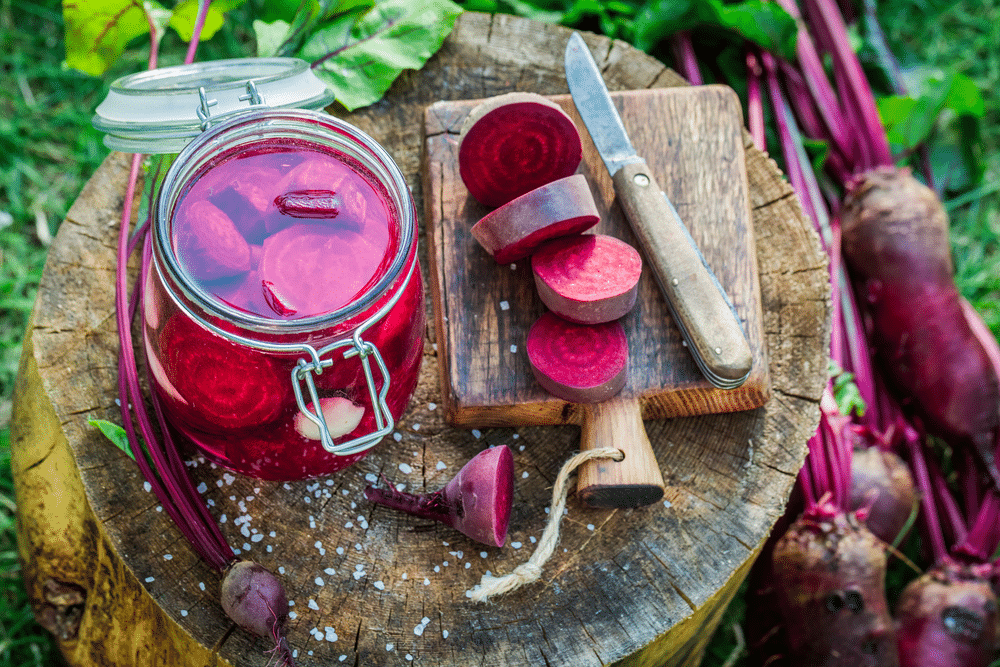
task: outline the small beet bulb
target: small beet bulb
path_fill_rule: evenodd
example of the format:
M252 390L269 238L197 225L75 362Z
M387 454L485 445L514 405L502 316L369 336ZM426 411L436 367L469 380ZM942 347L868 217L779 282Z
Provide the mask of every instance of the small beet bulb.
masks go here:
M513 456L508 446L502 445L484 450L471 459L443 489L425 494L412 494L397 490L393 486L383 487L368 486L365 491L366 499L418 517L437 521L455 529L475 540L491 546L502 546L506 540L513 499Z
M266 568L252 561L236 560L227 569L221 585L221 605L228 616L243 629L263 637L271 637L277 643L277 650L283 665L294 666L294 661L282 631L282 625L288 614L288 599L280 580Z

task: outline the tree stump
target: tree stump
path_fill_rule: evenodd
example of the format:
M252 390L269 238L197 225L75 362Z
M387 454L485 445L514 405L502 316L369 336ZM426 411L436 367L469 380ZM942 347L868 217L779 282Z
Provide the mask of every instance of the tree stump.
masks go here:
M830 310L826 259L792 192L771 160L745 140L772 387L767 405L747 412L647 422L647 428L667 483L664 502L634 510L589 510L571 495L559 545L538 582L483 605L464 596L486 571L503 575L528 558L544 526L552 482L580 436L576 426L485 429L480 432L449 427L443 420L432 326L427 329L421 378L414 400L394 434L356 465L328 478L292 483L260 482L203 463L189 468L229 541L244 555L282 573L295 614L286 628L300 665L607 665L697 665L706 644L787 500L819 416L818 402L826 379ZM40 621L56 634L63 653L72 665L268 665L270 643L234 628L218 606L218 576L196 557L144 485L135 464L87 423L89 418L119 419L115 402L117 339L112 298L116 238L128 168L128 155L112 154L94 175L68 214L52 246L25 341L12 428L20 545L26 583ZM515 90L554 94L567 92L561 63L569 30L512 17L465 13L439 53L420 71L405 73L380 103L345 117L382 143L400 164L422 212L420 171L422 109L437 100L480 98ZM501 442L513 447L516 466L515 504L509 541L503 548L486 548L449 529L372 506L362 498L366 480L381 474L412 489L439 489L476 451ZM611 89L638 89L686 83L663 64L621 42L587 34Z

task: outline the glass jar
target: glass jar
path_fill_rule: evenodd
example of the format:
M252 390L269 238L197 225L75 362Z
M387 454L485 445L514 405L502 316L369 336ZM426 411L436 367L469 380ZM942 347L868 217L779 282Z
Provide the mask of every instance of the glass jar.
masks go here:
M149 269L142 277L142 330L150 382L169 426L215 462L240 473L264 479L291 480L326 475L352 464L391 431L409 402L416 384L423 351L424 295L417 255L417 222L409 188L392 158L370 137L342 120L310 110L267 109L246 111L205 129L179 153L166 175L154 205Z

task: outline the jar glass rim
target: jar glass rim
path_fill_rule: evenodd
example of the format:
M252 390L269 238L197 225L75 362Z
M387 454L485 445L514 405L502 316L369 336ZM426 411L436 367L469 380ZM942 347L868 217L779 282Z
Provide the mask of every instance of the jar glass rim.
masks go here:
M408 185L395 162L385 149L366 133L343 120L322 113L305 110L280 110L267 109L242 114L209 129L185 147L172 163L160 187L153 211L154 257L182 293L185 300L194 304L208 316L218 318L248 331L269 335L303 334L331 327L360 315L373 306L403 276L408 264L416 259L416 216ZM198 173L200 167L227 145L248 145L287 135L277 132L295 132L294 136L308 142L311 138L320 146L351 149L350 154L382 180L391 199L388 203L397 209L399 234L395 254L381 277L351 302L335 310L317 315L295 319L277 319L256 315L229 305L205 291L181 265L174 250L171 235L172 212L188 180ZM333 144L322 143L320 139L333 140Z

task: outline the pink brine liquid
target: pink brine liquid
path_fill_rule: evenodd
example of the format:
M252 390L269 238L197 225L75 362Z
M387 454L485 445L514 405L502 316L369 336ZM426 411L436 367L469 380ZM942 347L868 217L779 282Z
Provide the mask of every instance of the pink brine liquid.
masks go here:
M280 322L321 317L354 303L385 276L399 250L399 221L386 190L367 169L346 155L289 142L264 142L217 159L202 171L177 202L171 228L173 251L181 270L212 299L244 313ZM338 457L321 448L316 427L301 414L294 397L291 372L304 354L267 352L235 342L206 329L178 307L153 269L144 287L144 338L153 384L172 427L216 462L242 473L268 479L301 479L330 473L350 465L365 453ZM305 337L315 349L343 338L402 289L398 303L362 336L378 348L391 377L387 402L394 418L399 419L415 387L421 358L424 311L420 271L416 265L408 285L402 286L409 265L417 262L414 243L401 276L385 294L340 324L323 323ZM357 426L334 441L340 442L377 430L367 382L359 358L343 359L344 349L333 352L333 365L314 377L322 407L337 405L347 421L330 424L331 431ZM216 326L243 335L239 329L209 318ZM382 388L379 371L375 368L376 389Z

